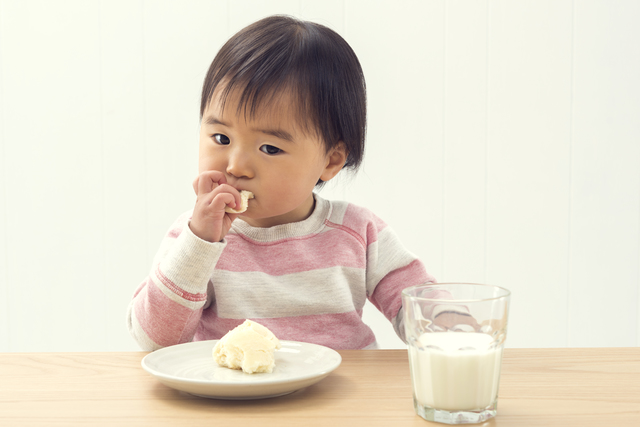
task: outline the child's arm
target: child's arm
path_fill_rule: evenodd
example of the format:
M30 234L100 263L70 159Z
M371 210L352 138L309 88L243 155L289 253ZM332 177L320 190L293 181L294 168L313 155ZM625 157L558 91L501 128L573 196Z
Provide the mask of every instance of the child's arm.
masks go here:
M128 311L128 326L131 334L141 347L146 350L153 350L163 347L191 341L199 323L202 311L211 301L213 294L208 292L208 285L220 255L226 244L223 239L237 215L228 214L223 211L227 205L235 206L239 201L239 193L233 188L227 185L221 172L205 172L199 176L194 183L194 189L198 197L192 216L184 215L169 229L154 260L151 272L136 291Z
M155 258L149 276L139 285L129 306L127 320L129 332L143 350L155 350L159 348L191 341L198 325L203 309L213 295L208 293L208 284L219 257L226 243L211 243L200 239L192 233L188 225L190 215L183 215L168 231Z
M434 325L444 330L454 329L456 327L461 327L462 325L466 325L472 329L472 331L478 331L481 327L473 316L467 312L465 314L465 307L461 306L456 306L451 308L451 310L443 311L436 315L434 319Z
M367 237L367 288L370 301L391 321L397 334L401 339L405 340L401 294L403 289L411 286L436 282L435 278L428 274L422 262L402 245L395 233L381 221L377 219L368 226ZM474 318L469 315L466 307L447 304L434 304L424 315L430 319L433 315L435 325L448 329L456 325L467 324L475 328L477 324ZM443 299L448 299L452 296L446 291L437 291L430 298Z
M453 329L464 328L465 332L479 331L481 326L464 305L435 304L427 308L423 314L426 319L433 319L433 324L436 328L444 331ZM404 327L404 312L402 306L398 312L395 318L391 320L392 324L397 335L406 343L406 335ZM431 297L436 298L448 299L452 297L447 291L438 291L439 295Z

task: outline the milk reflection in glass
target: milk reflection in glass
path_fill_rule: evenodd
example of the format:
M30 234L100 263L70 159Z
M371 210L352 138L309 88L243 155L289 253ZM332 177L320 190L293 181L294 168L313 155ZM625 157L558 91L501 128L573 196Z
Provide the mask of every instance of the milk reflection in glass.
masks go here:
M402 291L403 317L408 348L416 413L427 420L453 424L480 423L496 416L502 355L506 334L510 292L504 288L478 284L445 283L441 284L427 284L408 288Z
M493 339L490 335L479 333L425 333L419 337L419 346L409 346L411 362L412 379L414 383L415 397L422 405L449 411L463 411L483 409L491 405L497 398L502 351L501 347L489 349Z

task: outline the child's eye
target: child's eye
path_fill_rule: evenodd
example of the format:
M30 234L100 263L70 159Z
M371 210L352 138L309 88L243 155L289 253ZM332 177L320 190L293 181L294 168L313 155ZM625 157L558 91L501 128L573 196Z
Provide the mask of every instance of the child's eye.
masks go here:
M226 135L222 134L214 134L213 137L216 141L218 143L222 145L228 145L230 142L230 140Z
M270 155L274 155L279 153L283 151L282 150L274 146L270 145L262 145L260 148L261 151L265 153Z

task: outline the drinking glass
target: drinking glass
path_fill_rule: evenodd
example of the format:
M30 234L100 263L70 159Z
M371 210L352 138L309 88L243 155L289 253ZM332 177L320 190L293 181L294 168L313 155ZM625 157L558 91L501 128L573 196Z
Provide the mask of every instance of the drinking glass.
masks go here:
M403 318L409 356L415 410L418 415L427 420L451 424L481 423L495 416L497 412L498 391L503 350L506 337L510 295L508 290L497 286L466 283L449 283L433 284L429 283L408 288L402 291Z

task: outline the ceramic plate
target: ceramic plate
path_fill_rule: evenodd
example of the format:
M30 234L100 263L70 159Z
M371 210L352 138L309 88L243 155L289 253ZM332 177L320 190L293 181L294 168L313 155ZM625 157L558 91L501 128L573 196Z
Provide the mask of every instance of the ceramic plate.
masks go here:
M234 370L221 367L213 360L212 350L218 340L211 340L187 343L163 348L145 356L142 361L142 367L164 384L175 389L199 396L211 398L237 400L254 399L281 396L317 383L328 375L341 364L341 356L335 350L319 345L293 341L280 341L282 348L275 351L275 368L271 374L264 373L246 374L240 370Z

